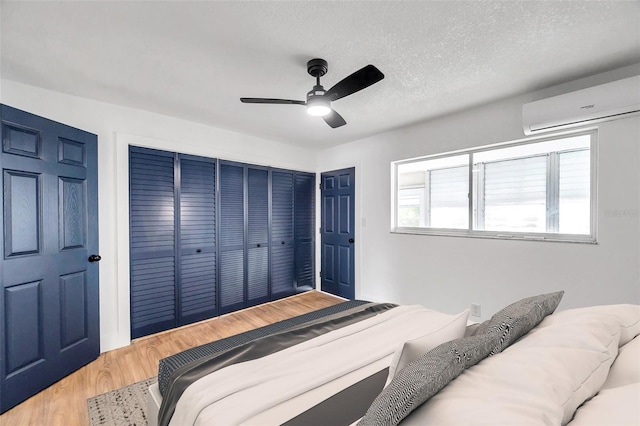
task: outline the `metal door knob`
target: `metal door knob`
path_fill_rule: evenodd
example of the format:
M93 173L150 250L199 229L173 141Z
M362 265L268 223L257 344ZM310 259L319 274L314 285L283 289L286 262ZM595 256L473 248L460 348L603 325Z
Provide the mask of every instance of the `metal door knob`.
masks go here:
M96 254L93 254L89 256L88 259L89 262L99 262L101 260L101 256Z
M354 243L354 238L349 238L348 242L352 244Z

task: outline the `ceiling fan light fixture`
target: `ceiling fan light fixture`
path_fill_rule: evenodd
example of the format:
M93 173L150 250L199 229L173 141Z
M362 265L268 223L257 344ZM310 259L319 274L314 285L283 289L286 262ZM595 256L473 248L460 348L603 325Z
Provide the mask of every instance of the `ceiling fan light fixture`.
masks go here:
M314 116L326 116L331 112L330 103L328 100L323 97L312 97L307 101L306 108L308 114Z

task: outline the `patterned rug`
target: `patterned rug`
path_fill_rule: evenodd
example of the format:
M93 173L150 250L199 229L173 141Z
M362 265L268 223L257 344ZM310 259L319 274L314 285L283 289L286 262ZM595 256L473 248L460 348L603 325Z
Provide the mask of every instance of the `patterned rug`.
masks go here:
M147 403L148 387L157 381L156 376L149 379L132 384L110 392L90 398L87 401L90 426L145 426L148 424L146 415L147 407Z

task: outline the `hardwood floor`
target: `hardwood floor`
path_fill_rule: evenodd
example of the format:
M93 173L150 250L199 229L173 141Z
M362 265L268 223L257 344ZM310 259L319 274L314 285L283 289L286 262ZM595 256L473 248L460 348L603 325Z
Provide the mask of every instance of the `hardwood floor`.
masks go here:
M103 353L96 360L46 389L0 416L0 425L69 426L82 426L88 424L86 399L156 375L160 359L192 347L276 322L285 319L339 303L343 300L321 292L312 291L305 293L176 329L137 339L129 346Z

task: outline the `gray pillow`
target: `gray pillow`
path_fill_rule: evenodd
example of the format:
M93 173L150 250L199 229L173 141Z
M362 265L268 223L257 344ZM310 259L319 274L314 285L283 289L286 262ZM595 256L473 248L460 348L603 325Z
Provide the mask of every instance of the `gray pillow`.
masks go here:
M564 291L560 291L526 298L509 305L496 313L490 320L484 322L477 328L473 332L474 335L486 334L495 334L499 335L499 341L491 352L492 355L500 352L505 349L536 326L548 315L552 314L556 309L562 298Z
M442 389L451 381L461 374L464 369L472 366L488 356L492 349L496 346L499 335L494 333L463 338L443 343L408 365L397 373L391 382L378 396L358 424L360 426L373 426L396 425L414 410Z

